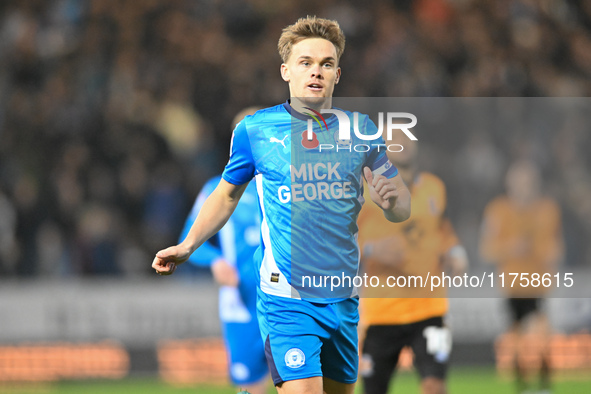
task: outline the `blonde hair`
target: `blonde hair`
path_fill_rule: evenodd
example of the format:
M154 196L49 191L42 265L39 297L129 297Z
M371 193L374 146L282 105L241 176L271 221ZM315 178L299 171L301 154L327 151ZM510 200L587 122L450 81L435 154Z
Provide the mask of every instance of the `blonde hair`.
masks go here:
M278 43L278 50L283 62L287 62L292 50L293 45L307 38L322 38L328 40L335 46L337 54L337 61L339 60L344 50L345 44L345 36L337 21L321 18L314 16L308 16L305 18L301 18L295 23L284 28Z

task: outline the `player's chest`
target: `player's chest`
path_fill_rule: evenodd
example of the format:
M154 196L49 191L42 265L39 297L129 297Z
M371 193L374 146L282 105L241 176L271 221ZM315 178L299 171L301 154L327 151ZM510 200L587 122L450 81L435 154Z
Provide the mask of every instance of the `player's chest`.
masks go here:
M268 178L289 178L294 172L308 181L331 179L339 179L345 177L359 177L371 146L354 148L350 145L338 140L338 134L330 131L314 131L310 133L305 129L287 125L285 126L271 126L263 130L251 140L257 173L261 173Z
M537 216L533 210L528 210L508 209L506 213L502 216L506 219L502 221L501 220L502 232L508 236L533 236L544 223L538 215Z

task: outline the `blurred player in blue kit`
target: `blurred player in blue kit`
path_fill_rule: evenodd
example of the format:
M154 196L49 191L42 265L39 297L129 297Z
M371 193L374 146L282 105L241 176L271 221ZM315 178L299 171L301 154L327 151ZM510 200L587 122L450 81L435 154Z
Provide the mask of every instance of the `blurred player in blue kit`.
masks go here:
M359 252L356 221L363 202L363 176L367 179L370 198L381 207L388 221L401 222L410 216L410 194L396 169L387 158L383 139L376 134L377 128L366 115L356 116L361 134L376 136L368 151L319 151L319 146L333 145L340 140L338 116L327 116L324 122L311 122L311 115L332 109L332 93L342 74L338 64L346 40L337 22L314 17L307 17L284 29L277 46L282 59L281 76L289 85L290 101L261 110L243 119L234 129L230 158L218 186L203 204L198 216L183 242L158 252L151 266L161 275L171 275L178 264L184 263L195 250L220 229L232 214L251 179L255 179L261 215L261 247L256 253L258 288L257 314L267 362L278 393L353 393L358 373L358 298L354 288L344 286L333 292L325 288L309 292L302 279L308 276L330 275L354 277L359 271ZM350 145L363 144L366 140L351 132ZM353 112L343 111L353 124Z
M219 294L219 312L224 340L228 355L229 374L232 382L252 394L262 394L266 392L268 371L256 313L256 287L257 281L253 256L260 243L260 218L255 184L249 184L230 219L220 231L197 249L187 261L197 266L209 267L216 282L220 285ZM220 182L221 174L208 180L202 188L186 221L180 237L181 242L185 239L203 204ZM234 125L245 116L255 113L258 108L250 107L237 114L234 120Z
M249 184L231 217L219 233L198 248L187 261L198 266L209 266L216 281L220 286L219 295L219 312L224 340L228 354L229 372L232 382L252 394L261 394L266 392L266 379L268 371L256 313L256 276L253 255L259 245L259 234L260 222L255 184ZM210 179L203 187L197 198L180 237L181 241L186 237L203 204L219 183L221 176L217 176Z

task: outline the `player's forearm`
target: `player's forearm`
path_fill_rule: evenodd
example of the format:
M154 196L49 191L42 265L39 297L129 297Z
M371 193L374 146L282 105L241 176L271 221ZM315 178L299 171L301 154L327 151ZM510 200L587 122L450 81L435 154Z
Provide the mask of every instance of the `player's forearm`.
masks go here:
M220 185L208 198L204 203L199 213L187 235L180 245L192 253L206 241L220 230L229 219L236 207L246 185L240 187L235 189L229 189L220 183Z
M388 221L393 222L402 222L406 220L410 217L411 211L411 198L408 189L404 188L403 190L399 190L399 195L395 203L392 208L384 211L384 215Z

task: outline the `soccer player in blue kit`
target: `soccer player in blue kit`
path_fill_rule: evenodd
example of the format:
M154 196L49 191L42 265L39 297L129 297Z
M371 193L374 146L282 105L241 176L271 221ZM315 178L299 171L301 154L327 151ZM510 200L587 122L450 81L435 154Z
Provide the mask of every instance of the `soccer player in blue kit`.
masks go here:
M307 16L284 29L277 46L282 59L281 76L288 84L291 98L285 103L265 109L245 118L236 127L233 134L230 158L218 186L206 201L184 241L157 253L152 266L160 275L171 275L179 264L184 263L194 250L219 230L231 215L250 180L255 177L261 215L261 245L256 257L259 278L257 312L268 365L278 392L290 394L353 393L358 371L357 331L358 315L358 299L352 289L346 298L343 292L325 292L301 295L306 289L302 280L305 276L340 275L354 276L358 273L359 255L356 220L363 203L363 175L368 182L371 200L383 209L386 219L393 222L405 221L410 215L410 195L396 168L389 162L384 149L378 149L380 140L367 152L340 151L321 152L318 145L338 142L336 135L328 130L339 129L337 116L327 117L325 125L310 134L304 125L310 114L332 108L333 91L341 75L338 63L344 49L345 40L343 32L335 21ZM358 121L363 124L362 133L375 134L375 125L363 114ZM351 136L351 144L362 141L356 134Z

